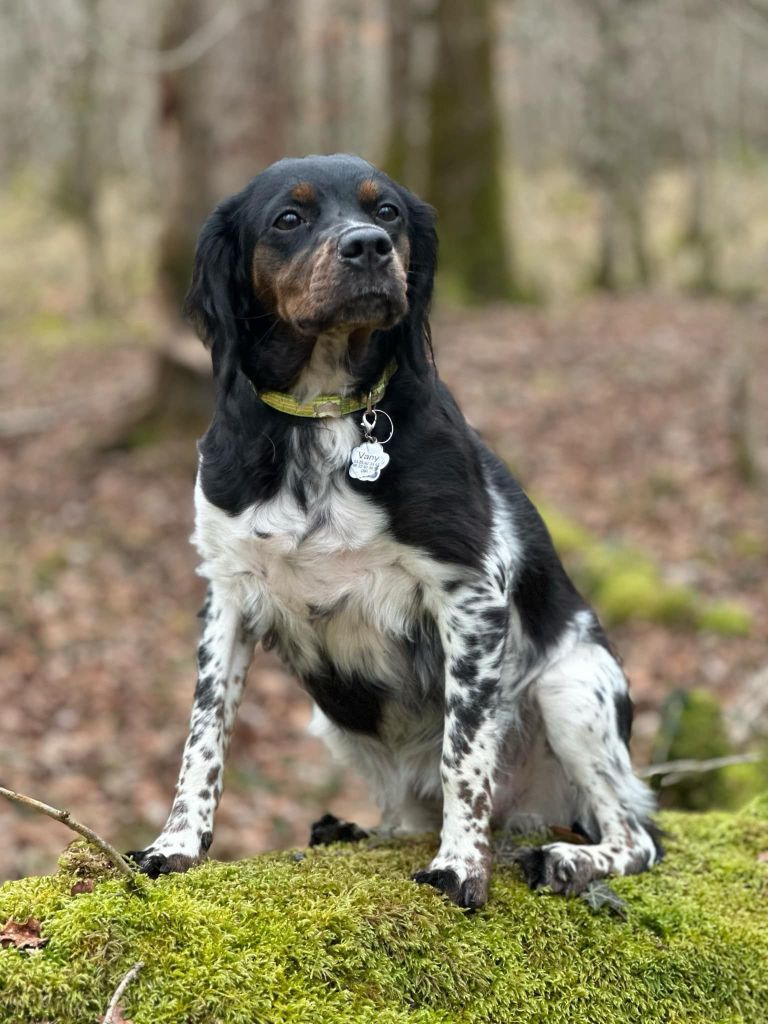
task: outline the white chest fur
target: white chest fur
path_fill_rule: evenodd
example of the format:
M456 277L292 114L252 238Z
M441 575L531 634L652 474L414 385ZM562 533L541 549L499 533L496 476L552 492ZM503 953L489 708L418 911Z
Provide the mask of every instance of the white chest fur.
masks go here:
M341 671L361 672L392 684L403 663L395 654L400 640L413 634L414 621L427 609L434 615L447 571L425 553L398 543L392 536L385 513L363 494L352 490L346 474L350 451L360 440L360 432L354 419L318 421L311 459L298 458L288 464L282 489L273 499L250 507L233 518L207 501L198 481L196 492L196 525L193 540L203 560L199 572L227 593L259 636L276 631L295 671L309 675L329 660ZM300 473L305 502L298 501L294 475ZM297 431L293 444L307 437Z

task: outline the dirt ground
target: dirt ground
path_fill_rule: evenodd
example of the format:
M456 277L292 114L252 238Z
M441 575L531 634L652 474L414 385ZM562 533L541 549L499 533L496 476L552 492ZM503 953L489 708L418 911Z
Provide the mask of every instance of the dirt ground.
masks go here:
M194 687L195 614L204 596L190 545L195 439L170 439L128 451L104 452L101 445L132 402L152 385L151 349L128 332L65 347L28 345L22 335L4 340L0 392L3 414L24 429L0 431L2 541L0 547L0 781L70 811L124 848L138 847L155 836L168 811ZM768 617L766 497L738 480L728 430L728 380L738 344L744 337L763 342L752 377L755 396L768 394L768 352L765 313L719 301L632 297L618 300L591 300L547 312L501 308L436 315L434 329L438 366L472 422L510 463L531 494L605 539L619 539L640 548L663 566L665 580L687 584L710 596L742 600L755 617L753 634L743 639L635 621L611 632L629 673L638 710L638 759L646 755L660 700L675 687L707 686L728 701L765 660ZM376 817L359 782L338 774L319 743L305 734L310 702L270 654L256 657L233 743L212 854L225 859L306 841L309 822L327 809L369 824ZM4 805L0 806L0 878L49 871L70 835L62 826Z

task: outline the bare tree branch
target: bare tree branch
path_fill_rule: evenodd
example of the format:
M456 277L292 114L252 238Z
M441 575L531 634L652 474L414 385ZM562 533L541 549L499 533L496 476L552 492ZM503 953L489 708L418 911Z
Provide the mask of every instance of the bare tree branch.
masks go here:
M192 65L202 58L206 53L225 39L245 19L261 11L264 6L263 0L251 0L247 3L224 2L209 20L195 30L179 45L167 50L139 51L137 55L140 68L143 72L162 73L180 71Z
M765 37L768 33L768 0L727 0L723 6L726 16L748 35L754 35Z
M99 848L116 868L121 872L136 890L142 891L138 879L138 873L124 857L110 844L91 829L71 817L69 811L57 809L38 800L0 786L0 795L12 801L35 810L51 818L60 822L83 837L92 844Z
M659 784L663 787L671 785L678 781L681 776L688 774L706 772L733 765L748 763L755 763L765 760L765 756L758 752L730 755L702 760L688 759L682 759L637 769L637 774L642 778L649 778L657 776L664 776Z
M228 35L250 11L238 8L235 3L224 3L212 18L190 34L182 43L170 50L150 52L141 55L142 69L157 72L170 72L179 70L193 64Z
M757 15L765 19L768 19L768 3L763 0L741 0L741 3L748 9Z
M115 991L110 1001L109 1005L103 1018L102 1024L113 1024L114 1020L114 1014L118 1006L119 1001L129 984L136 976L143 966L143 962L137 962L129 970L122 979Z

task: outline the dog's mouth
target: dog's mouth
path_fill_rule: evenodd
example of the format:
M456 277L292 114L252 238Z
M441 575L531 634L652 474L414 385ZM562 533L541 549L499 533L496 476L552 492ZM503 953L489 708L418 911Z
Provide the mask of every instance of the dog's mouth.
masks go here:
M379 286L372 286L349 296L337 295L329 296L329 301L310 315L304 315L292 320L292 325L299 333L307 337L334 331L347 331L351 334L371 333L375 330L392 328L407 313L407 303L404 292L395 288L383 288Z

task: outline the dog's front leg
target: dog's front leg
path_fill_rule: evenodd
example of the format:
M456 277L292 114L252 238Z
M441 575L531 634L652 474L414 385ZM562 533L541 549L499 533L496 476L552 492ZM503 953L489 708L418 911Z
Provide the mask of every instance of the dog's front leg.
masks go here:
M202 614L204 622L198 650L198 676L189 730L172 808L161 834L148 848L129 854L151 878L165 873L185 871L202 860L212 842L214 814L221 795L224 761L255 643L254 637L244 628L239 610L217 592L215 585L211 584Z
M500 684L508 620L508 608L504 592L495 582L485 581L475 586L462 587L452 593L450 604L440 623L445 659L445 716L441 765L443 801L443 819L439 851L428 867L414 874L415 881L432 885L462 907L477 908L487 901L492 862L490 831L498 757L506 730L503 695Z

